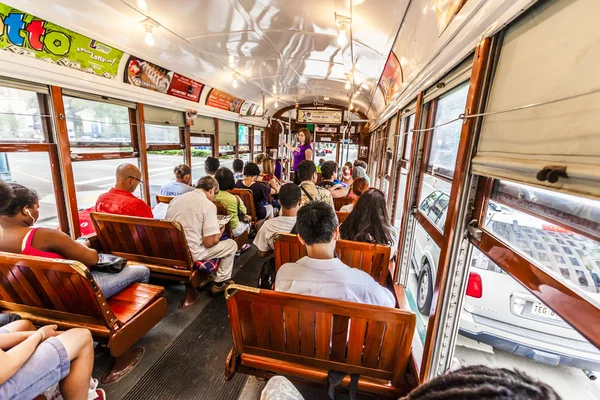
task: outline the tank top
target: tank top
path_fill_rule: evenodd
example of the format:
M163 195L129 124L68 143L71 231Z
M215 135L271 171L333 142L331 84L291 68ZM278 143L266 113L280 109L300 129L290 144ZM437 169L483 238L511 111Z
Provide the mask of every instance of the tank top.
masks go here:
M24 236L22 247L21 254L25 255L42 257L49 258L54 258L65 259L62 255L56 253L43 251L35 248L32 244L33 239L36 232L38 228L33 228Z
M293 151L294 159L294 168L293 166L294 171L296 171L299 164L306 159L306 158L305 154L306 150L311 149L312 151L312 147L311 144L307 144L299 146L298 150Z

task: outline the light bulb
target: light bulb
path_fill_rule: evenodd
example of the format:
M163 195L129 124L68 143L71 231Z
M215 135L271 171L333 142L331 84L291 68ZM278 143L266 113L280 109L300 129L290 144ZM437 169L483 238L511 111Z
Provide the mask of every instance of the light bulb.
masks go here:
M235 77L232 83L232 85L235 89L236 88L238 87L238 83L236 78Z
M350 90L351 86L351 84L349 80L347 82L346 80L345 88L346 90Z
M146 11L147 11L147 5L145 0L138 0L137 3L138 6L141 10Z
M146 34L145 39L145 43L149 46L154 46L155 42L154 38L153 37L151 28L148 28Z
M340 47L344 47L345 46L347 42L347 38L346 31L344 27L340 26L340 31L337 40L337 42Z
M274 105L274 108L278 108L278 102L276 101Z

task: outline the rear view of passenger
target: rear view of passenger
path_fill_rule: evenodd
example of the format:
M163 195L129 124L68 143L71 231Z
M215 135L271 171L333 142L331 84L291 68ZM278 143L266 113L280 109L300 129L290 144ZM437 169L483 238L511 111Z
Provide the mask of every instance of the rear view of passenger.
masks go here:
M331 206L325 203L316 201L301 207L298 213L296 225L300 242L307 247L307 256L302 258L295 263L284 264L277 273L275 283L275 291L315 296L347 301L391 307L395 307L395 299L391 292L381 286L367 273L358 269L347 266L339 259L335 257L335 248L339 235L338 221L335 212Z
M247 163L244 168L244 179L237 182L235 186L237 188L251 189L253 195L257 219L260 220L268 219L273 217L274 208L269 202L269 196L272 190L269 186L256 181L260 175L260 170L257 164L253 163Z
M219 191L214 200L220 202L226 207L228 215L232 215L229 224L234 237L238 237L245 232L249 231L250 227L248 223L240 220L239 215L245 215L247 211L246 207L239 197L227 192L235 187L235 180L233 172L226 168L218 168L215 178L219 185Z
M350 189L349 197L353 197L354 199L352 203L342 206L340 210L342 212L351 212L353 209L355 204L363 193L369 189L368 181L365 178L361 177L355 180L352 185Z
M142 200L133 195L141 182L141 171L135 166L131 164L122 164L117 169L115 186L106 193L100 195L96 203L95 210L99 212L114 214L149 218L153 218L153 214L151 208Z
M191 185L190 187L191 179L191 171L190 167L184 164L180 164L174 168L175 180L171 182L165 184L161 187L160 191L160 195L165 196L176 196L195 190Z

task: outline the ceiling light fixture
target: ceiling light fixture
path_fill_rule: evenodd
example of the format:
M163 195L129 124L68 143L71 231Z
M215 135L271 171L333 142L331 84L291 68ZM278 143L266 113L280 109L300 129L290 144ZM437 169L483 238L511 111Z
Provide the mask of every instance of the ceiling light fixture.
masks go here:
M147 5L145 0L138 0L137 3L138 7L143 11L147 11Z
M350 19L348 18L338 19L337 21L339 33L338 34L337 42L340 47L345 47L348 42L348 32L350 28Z
M274 106L274 108L278 108L278 106L279 106L277 101L275 101Z
M351 88L351 85L350 80L347 80L345 85L345 89L348 90L352 89Z
M326 96L322 99L324 99L324 101L329 101L330 99L330 98Z
M273 94L276 94L277 92L277 85L275 84L273 84L272 91L273 89Z
M144 27L146 31L145 42L150 47L154 46L155 42L152 32L154 27L151 23L146 23L145 22Z
M238 74L234 74L233 76L233 80L232 84L233 88L237 88L238 86Z

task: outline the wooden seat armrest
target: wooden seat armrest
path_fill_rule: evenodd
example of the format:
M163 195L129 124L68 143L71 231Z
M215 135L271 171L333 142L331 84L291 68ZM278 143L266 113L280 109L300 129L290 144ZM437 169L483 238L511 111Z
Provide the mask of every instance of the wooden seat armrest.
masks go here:
M396 298L397 304L397 308L403 310L407 311L411 311L406 295L404 287L402 285L394 284L393 283L394 294Z

